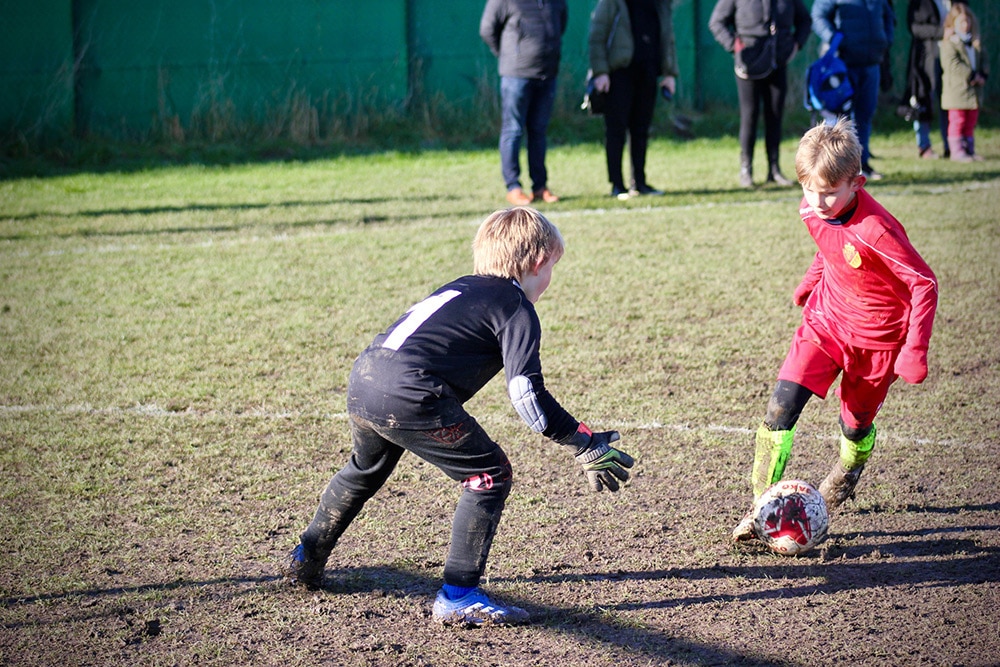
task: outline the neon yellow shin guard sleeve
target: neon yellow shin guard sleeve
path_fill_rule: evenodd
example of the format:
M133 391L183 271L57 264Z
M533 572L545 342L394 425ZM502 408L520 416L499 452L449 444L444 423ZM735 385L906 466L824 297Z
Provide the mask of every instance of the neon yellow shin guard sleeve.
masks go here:
M840 461L845 470L850 471L854 470L864 465L871 455L874 447L876 435L876 429L873 424L871 430L861 441L854 441L850 440L845 436L841 434L840 441Z
M755 498L759 497L769 486L781 480L791 452L795 429L774 431L761 424L756 434L755 443L755 453L751 479Z

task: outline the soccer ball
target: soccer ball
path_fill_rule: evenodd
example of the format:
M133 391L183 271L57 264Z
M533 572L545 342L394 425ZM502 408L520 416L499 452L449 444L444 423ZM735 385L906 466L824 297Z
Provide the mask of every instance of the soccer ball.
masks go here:
M774 552L783 555L799 555L805 553L826 539L829 521L828 510L821 494L812 486L804 481L786 480L772 485L759 497L754 506L754 526L759 539Z

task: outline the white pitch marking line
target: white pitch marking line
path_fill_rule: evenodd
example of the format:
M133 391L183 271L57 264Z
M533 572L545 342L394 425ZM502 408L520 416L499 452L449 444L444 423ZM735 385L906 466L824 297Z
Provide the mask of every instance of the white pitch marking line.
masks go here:
M191 410L173 411L154 404L139 404L129 407L109 407L99 408L86 403L63 405L0 405L0 416L43 413L64 414L118 415L129 414L155 418L178 418L199 419L225 416L237 419L255 419L278 420L303 418L310 419L322 418L337 421L345 421L349 418L346 412L323 413L297 410L275 411L259 408L251 408L244 410ZM621 420L604 423L595 422L591 424L626 431L658 431L723 433L749 436L755 433L755 429L715 424L700 425L682 424L666 424L658 421L634 422ZM908 438L880 433L883 438L905 440L914 444L970 447L975 445L954 440L939 440ZM519 423L514 416L508 417L476 417L479 422L500 424ZM839 435L820 434L813 437L819 440L836 439Z

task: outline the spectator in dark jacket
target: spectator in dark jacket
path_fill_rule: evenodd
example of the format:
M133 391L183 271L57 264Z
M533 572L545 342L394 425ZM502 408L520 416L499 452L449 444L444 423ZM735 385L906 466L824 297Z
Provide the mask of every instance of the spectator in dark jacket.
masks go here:
M784 186L794 185L780 172L779 157L783 114L787 89L787 63L801 50L810 34L811 18L802 0L718 0L709 20L709 28L718 43L729 52L737 52L759 40L770 38L772 22L774 27L775 50L774 69L762 78L752 79L735 76L740 110L740 185L748 188L753 186L752 165L758 125L759 110L763 105L765 147L768 161L767 181Z
M554 103L561 52L561 41L567 24L567 6L565 0L487 0L480 23L480 36L498 59L502 112L502 123L499 141L502 173L507 189L507 200L517 207L534 201L555 202L559 198L548 189L546 162L546 134ZM532 184L532 193L525 193L520 182L520 150L522 139L526 134L528 169Z
M590 64L595 90L608 93L607 108L604 115L606 157L609 180L612 186L611 196L622 200L639 195L662 196L664 192L647 183L645 168L649 131L653 119L658 88L671 98L676 92L677 63L671 0L598 0L592 13L588 37ZM627 190L621 165L627 137L632 171L631 185Z
M907 12L908 27L912 36L907 71L907 85L903 100L913 118L913 123L919 155L923 158L935 158L930 133L935 111L939 111L942 139L947 156L949 152L947 142L947 114L940 112L941 78L941 66L939 56L939 43L944 34L944 20L950 4L949 0L910 0Z
M895 17L889 0L815 0L811 12L813 30L821 41L821 49L827 48L835 33L843 33L843 40L837 52L848 68L848 77L854 91L852 114L862 148L862 171L869 180L877 180L883 177L870 166L871 155L869 147L873 119L878 99L881 63L886 56L894 38Z

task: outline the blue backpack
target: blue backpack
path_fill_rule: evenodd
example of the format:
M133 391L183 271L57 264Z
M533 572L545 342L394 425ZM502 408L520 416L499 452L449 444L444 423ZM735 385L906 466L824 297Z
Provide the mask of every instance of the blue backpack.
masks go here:
M826 111L839 115L848 114L852 108L853 89L847 75L846 64L836 54L844 35L836 32L826 52L809 67L807 74L804 104L806 109L812 111Z

